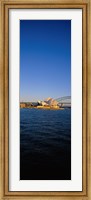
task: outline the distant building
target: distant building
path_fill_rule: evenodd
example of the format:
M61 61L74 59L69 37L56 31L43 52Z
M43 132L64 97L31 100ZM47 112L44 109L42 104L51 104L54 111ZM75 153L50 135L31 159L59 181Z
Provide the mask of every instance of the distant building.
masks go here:
M20 108L25 108L26 107L26 103L20 103Z

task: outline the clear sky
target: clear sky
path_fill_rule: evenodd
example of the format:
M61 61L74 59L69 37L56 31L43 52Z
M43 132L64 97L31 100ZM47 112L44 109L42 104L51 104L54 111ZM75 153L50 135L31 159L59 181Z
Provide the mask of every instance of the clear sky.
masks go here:
M69 20L21 20L20 23L20 101L30 101L43 100L48 97L56 98L64 96L68 96L71 95L71 21Z

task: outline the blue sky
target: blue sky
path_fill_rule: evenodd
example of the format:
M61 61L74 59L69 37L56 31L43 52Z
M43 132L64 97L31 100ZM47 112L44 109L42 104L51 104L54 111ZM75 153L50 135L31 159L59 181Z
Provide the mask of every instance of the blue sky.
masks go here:
M20 23L20 101L30 101L43 100L48 97L57 98L62 96L66 96L71 95L71 21L69 20L21 20Z

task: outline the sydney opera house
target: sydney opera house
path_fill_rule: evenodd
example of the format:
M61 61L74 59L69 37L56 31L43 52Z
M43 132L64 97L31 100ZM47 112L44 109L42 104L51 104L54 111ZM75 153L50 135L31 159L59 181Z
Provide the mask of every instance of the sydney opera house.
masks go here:
M48 97L50 98L45 99L44 101L30 102L29 103L27 102L28 103L24 102L26 103L22 102L20 104L20 108L27 108L25 107L29 108L33 108L32 107L43 109L41 108L50 109L60 109L60 108L57 101L55 99Z

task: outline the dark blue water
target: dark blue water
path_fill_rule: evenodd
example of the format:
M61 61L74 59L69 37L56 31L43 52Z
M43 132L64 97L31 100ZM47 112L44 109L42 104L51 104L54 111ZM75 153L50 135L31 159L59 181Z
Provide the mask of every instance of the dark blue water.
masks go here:
M57 110L52 110L32 109L27 108L23 109L20 109L20 179L23 180L70 180L71 178L71 109Z

